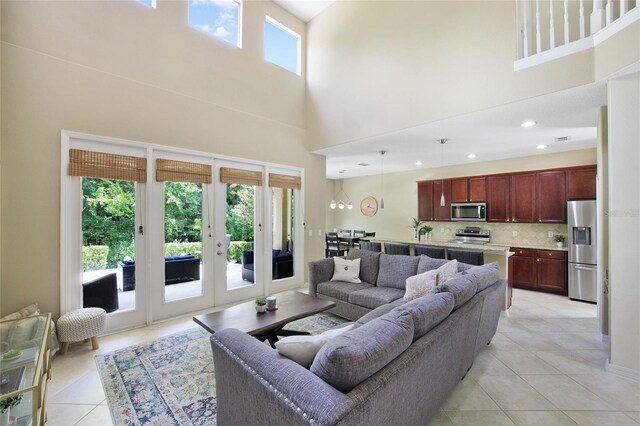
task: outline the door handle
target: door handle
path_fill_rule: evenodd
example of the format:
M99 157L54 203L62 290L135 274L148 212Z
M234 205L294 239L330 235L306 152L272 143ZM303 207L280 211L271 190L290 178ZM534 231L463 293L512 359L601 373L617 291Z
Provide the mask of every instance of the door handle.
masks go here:
M576 270L593 271L597 271L597 268L590 267L574 266L575 271Z

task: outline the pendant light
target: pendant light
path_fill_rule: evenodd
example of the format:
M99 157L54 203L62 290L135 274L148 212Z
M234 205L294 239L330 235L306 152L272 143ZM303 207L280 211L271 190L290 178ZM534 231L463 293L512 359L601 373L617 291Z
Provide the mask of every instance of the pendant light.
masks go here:
M337 208L342 210L346 207L348 210L352 210L353 206L350 199L346 193L343 189L343 177L345 170L339 171L340 177L340 189L336 195L336 197L330 201L330 208L333 209ZM340 197L341 194L343 194L349 203L345 205L345 204ZM337 198L340 200L336 203L335 198Z
M443 179L441 181L441 189L442 191L440 201L440 206L445 208L446 202L444 194L444 190ZM442 168L444 164L443 161L443 151L444 145L447 141L447 139L442 138L444 139L439 139L438 141L441 145L441 159L440 163Z
M387 151L383 150L379 151L381 155L381 175L380 173L381 181L381 189L380 208L384 210L384 203L383 192L384 188L383 171L383 160L384 156Z

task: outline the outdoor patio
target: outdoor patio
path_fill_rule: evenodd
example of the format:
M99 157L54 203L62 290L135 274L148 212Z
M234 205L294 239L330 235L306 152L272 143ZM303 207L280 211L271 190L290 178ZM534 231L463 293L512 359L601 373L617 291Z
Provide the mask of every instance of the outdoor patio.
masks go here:
M131 291L122 291L122 278L117 268L92 271L83 272L83 282L87 282L115 272L118 280L118 294L119 310L133 309L135 305L135 290ZM165 293L165 301L169 302L194 297L200 296L202 291L201 280L196 280L188 282L168 285L164 285ZM252 284L242 280L242 265L238 263L227 263L227 288L232 289ZM202 276L202 265L200 265L200 276Z

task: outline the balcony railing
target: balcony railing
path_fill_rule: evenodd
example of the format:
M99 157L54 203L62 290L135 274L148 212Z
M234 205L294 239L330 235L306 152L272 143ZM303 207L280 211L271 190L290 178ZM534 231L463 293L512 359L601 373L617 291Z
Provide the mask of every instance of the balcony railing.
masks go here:
M515 70L545 62L593 47L640 18L640 0L517 0L518 25L519 27L517 60L514 65Z

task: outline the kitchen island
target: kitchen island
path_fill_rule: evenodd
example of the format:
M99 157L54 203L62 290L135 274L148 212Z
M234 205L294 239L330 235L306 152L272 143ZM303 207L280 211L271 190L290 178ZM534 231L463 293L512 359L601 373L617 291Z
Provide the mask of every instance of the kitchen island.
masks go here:
M446 240L439 240L433 239L426 241L407 240L390 238L377 238L370 240L384 244L384 242L409 244L411 254L415 254L414 247L416 244L448 248L453 248L473 250L478 250L483 252L484 260L485 264L497 262L500 269L500 277L507 280L509 276L509 258L515 253L510 251L510 247L505 245L488 243L484 244L461 243L453 242ZM512 288L509 284L506 289L505 297L503 301L502 310L507 311L511 304L511 294Z

